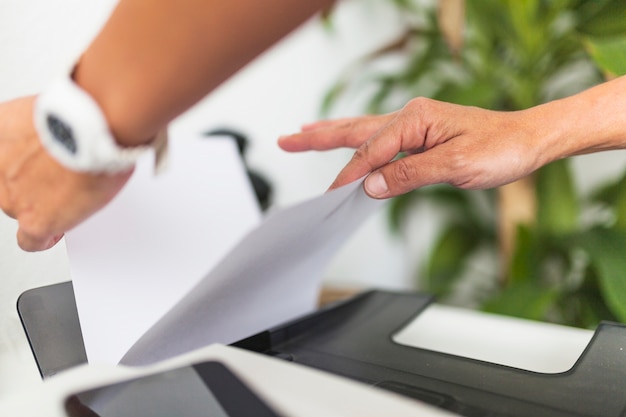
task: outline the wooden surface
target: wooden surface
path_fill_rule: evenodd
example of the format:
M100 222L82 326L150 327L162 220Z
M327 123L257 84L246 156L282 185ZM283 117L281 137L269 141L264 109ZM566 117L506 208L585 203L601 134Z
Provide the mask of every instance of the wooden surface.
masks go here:
M352 297L358 294L364 290L357 287L342 287L326 286L321 289L319 300L319 306L322 307L332 303L344 300Z

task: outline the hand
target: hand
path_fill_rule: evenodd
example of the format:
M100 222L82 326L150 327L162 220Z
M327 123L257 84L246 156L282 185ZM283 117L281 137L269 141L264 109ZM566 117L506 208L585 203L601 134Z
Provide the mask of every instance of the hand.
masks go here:
M411 100L402 110L388 114L319 122L304 126L301 133L279 138L280 147L288 151L325 150L341 147L358 148L353 158L340 173L330 188L336 188L369 174L365 182L365 190L372 198L387 198L399 195L423 186L438 183L448 183L459 188L474 189L491 188L514 181L534 171L550 159L543 140L549 129L542 129L540 124L547 125L540 108L525 111L504 113L456 105L423 98ZM408 153L406 157L395 159L401 152Z
M23 250L32 251L48 249L56 244L65 233L109 202L119 191L130 177L133 171L112 175L105 174L97 175L79 173L67 170L50 157L41 145L33 125L33 108L35 97L25 97L0 104L0 209L18 221L19 227L17 235L18 244Z

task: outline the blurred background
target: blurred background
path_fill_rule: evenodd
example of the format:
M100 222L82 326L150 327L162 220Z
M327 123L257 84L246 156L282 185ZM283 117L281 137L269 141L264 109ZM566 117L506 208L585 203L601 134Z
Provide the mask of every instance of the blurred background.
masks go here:
M280 135L297 131L302 124L324 117L339 117L396 110L413 96L421 95L500 110L517 110L574 93L626 71L626 4L621 0L582 1L502 0L344 0L323 17L315 17L249 65L171 125L174 135L196 135L216 129L231 129L247 137L246 160L249 168L272 185L271 207L285 206L323 193L353 153L347 149L321 153L286 154L275 145ZM626 156L622 151L578 157L555 165L506 189L465 193L446 187L431 187L395 200L364 224L337 255L323 276L327 287L354 290L367 288L418 289L437 294L443 302L518 316L591 328L601 319L626 321L626 282L620 248L626 247L621 209L626 202L624 179ZM0 101L37 92L76 57L100 27L115 4L114 0L0 0ZM15 310L15 302L22 290L70 279L63 242L48 252L33 254L22 253L15 244L16 223L0 214L0 374L16 360L32 361ZM0 392L10 384L0 379Z

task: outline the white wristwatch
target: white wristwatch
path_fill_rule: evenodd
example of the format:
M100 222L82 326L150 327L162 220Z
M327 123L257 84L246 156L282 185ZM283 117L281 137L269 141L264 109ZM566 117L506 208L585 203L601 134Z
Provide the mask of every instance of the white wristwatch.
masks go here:
M34 111L34 122L42 144L47 151L61 164L70 170L97 173L114 173L128 170L134 166L138 158L147 150L153 147L148 145L128 148L118 145L111 133L106 119L97 102L67 75L56 80L37 98Z

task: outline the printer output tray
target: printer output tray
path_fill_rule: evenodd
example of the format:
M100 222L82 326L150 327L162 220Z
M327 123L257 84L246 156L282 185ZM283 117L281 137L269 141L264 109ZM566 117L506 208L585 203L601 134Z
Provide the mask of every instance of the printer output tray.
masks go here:
M626 417L626 325L603 322L597 329L590 343L571 370L557 374L543 374L398 344L392 340L392 335L417 316L433 301L432 297L413 293L398 293L382 291L370 291L350 300L278 327L262 332L234 344L242 348L274 356L357 380L421 400L465 416L581 416Z
M260 333L233 344L242 348L278 357L357 380L421 400L465 416L534 416L583 416L626 417L626 325L606 322L599 325L587 347L571 370L558 374L543 374L398 344L392 340L392 336L421 313L433 300L431 296L414 293L400 293L376 290L364 293L352 299ZM18 311L42 377L46 377L86 361L71 281L26 291L18 300Z

